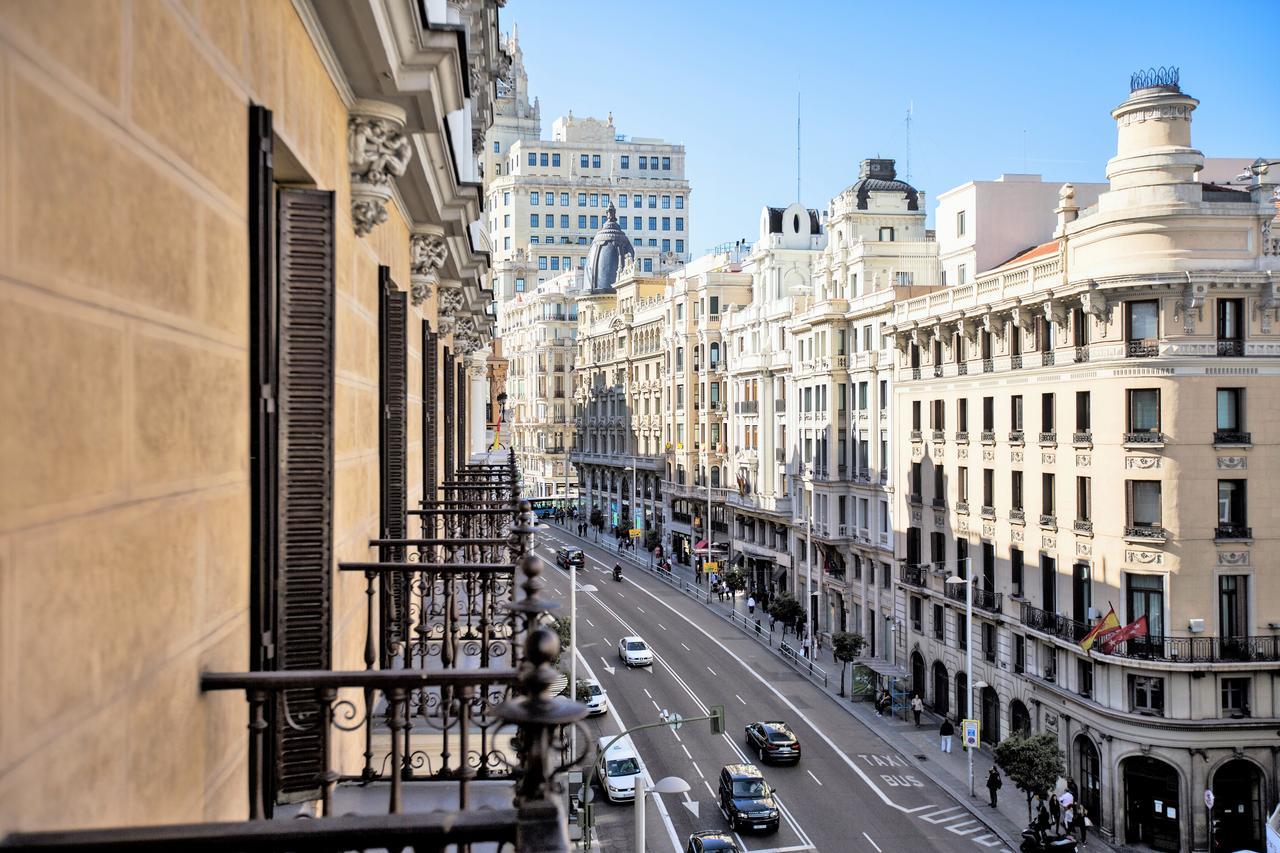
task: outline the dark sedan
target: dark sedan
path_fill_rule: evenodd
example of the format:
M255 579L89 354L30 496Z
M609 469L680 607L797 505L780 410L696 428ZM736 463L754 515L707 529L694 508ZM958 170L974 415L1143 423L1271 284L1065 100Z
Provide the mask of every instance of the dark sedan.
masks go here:
M797 738L787 723L780 721L758 721L745 727L745 737L747 746L755 750L761 762L784 763L782 762L799 763L801 756L801 746Z

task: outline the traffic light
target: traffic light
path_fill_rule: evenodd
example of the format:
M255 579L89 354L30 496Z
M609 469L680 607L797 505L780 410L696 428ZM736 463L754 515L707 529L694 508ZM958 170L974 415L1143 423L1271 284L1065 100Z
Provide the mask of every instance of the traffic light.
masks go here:
M725 724L725 713L723 705L710 706L710 721L711 731L713 735L717 735L724 734L726 729Z

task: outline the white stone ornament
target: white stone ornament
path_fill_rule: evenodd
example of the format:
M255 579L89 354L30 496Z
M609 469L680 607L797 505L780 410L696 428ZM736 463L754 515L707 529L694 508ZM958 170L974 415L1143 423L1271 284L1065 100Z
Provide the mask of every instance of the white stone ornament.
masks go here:
M404 175L412 155L412 148L408 138L402 132L405 122L405 112L395 105L374 101L360 100L353 105L348 124L348 161L351 184L353 226L357 236L365 236L387 219L386 204L391 199L393 179Z
M442 236L433 234L413 234L410 239L411 256L410 279L410 292L412 304L417 306L430 296L432 286L438 283L438 272L442 267L447 256L447 246Z

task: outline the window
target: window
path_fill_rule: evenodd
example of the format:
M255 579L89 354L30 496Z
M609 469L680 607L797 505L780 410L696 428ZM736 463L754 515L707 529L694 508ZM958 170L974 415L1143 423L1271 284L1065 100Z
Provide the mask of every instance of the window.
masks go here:
M504 191L503 196L503 206L510 206L510 201L511 193L508 191Z
M633 216L632 219L632 226L635 231L643 230L643 216Z
M984 432L989 432L994 430L994 397L983 397L983 423L982 428Z
M1218 388L1216 394L1216 429L1214 439L1215 443L1249 443L1250 437L1244 431L1244 388Z
M1010 427L1013 432L1023 432L1023 399L1021 395L1013 395L1011 398L1011 420Z
M1127 302L1125 306L1126 338L1129 356L1151 356L1157 354L1159 304L1157 300Z
M593 154L591 158L591 167L597 169L601 168L601 155L597 154Z
M982 648L983 656L986 661L994 663L997 657L997 629L995 624L987 622L982 622Z
M553 228L555 223L555 218L554 214L544 214L544 226L547 228ZM548 237L549 242L554 238Z
M537 166L537 152L529 152L528 157L528 166Z
M1051 517L1055 515L1056 507L1055 495L1054 491L1055 487L1055 475L1051 473L1042 473L1042 515Z
M1041 570L1041 577L1042 609L1050 613L1056 613L1057 607L1057 582L1056 559L1042 552L1040 556Z
M1142 530L1157 529L1162 526L1161 499L1161 481L1156 481L1128 480L1128 526Z
M1250 685L1250 679L1246 677L1224 677L1221 681L1221 709L1223 713L1232 717L1247 717L1251 716L1249 701Z
M1093 692L1093 665L1091 661L1081 658L1077 658L1077 692L1082 696L1087 698L1092 696Z
M1077 432L1089 432L1091 429L1091 392L1087 391L1077 391L1075 399L1075 428Z
M525 280L523 277L515 278L515 292L520 293L525 292Z
M1160 389L1128 389L1128 432L1135 434L1139 433L1158 434L1161 428L1160 415Z
M1091 477L1077 476L1076 481L1076 517L1078 521L1085 522L1091 521Z
M654 156L649 158L650 170L659 170L658 161L659 163L658 157Z
M549 259L550 261L550 270L558 270L560 265L559 262L560 261L559 257L554 256Z
M657 231L657 217L648 217L648 230L653 231Z
M590 193L589 196L589 207L600 207L599 195L596 193Z
M661 220L662 225L661 226L663 231L671 231L671 217L662 217Z
M662 170L667 171L671 170L671 157L662 157Z
M918 462L913 462L911 466L910 480L911 490L910 496L912 500L919 501L922 494L922 463Z
M968 470L967 466L959 466L957 473L957 500L963 502L968 502L968 490L967 486L968 478Z
M679 254L683 254L685 250L684 243L684 239L677 239L675 242L676 247L675 251Z
M530 204L533 206L537 206L539 203L539 191L530 191Z
M938 505L945 502L945 480L944 467L939 464L934 467L933 476L934 474L933 492L934 504Z
M719 296L709 296L709 312L711 316L719 316Z
M675 196L675 208L680 210L684 209L684 196Z
M1164 581L1162 575L1152 575L1125 573L1128 611L1127 618L1122 620L1126 624L1135 621L1144 616L1147 618L1148 638L1163 638L1163 617ZM1142 643L1146 640L1129 640L1131 650L1134 643Z
M912 402L912 430L916 432L920 431L922 427L922 401L916 400Z
M962 285L967 283L967 266L964 264L960 264L957 269L957 285Z
M1011 471L1011 509L1018 510L1023 510L1023 484L1024 476L1022 471Z
M1052 393L1042 393L1041 418L1041 431L1045 433L1050 433L1056 431L1055 420L1055 395Z
M544 256L540 256L538 259L538 268L541 270L548 270L548 259Z
M1023 597L1024 581L1024 558L1022 550L1017 548L1011 548L1010 553L1011 575L1011 583L1012 595L1016 597Z
M965 613L956 612L955 617L955 628L958 648L965 651L968 648L969 636L968 626Z
M567 214L560 214L560 227L566 229L570 227L570 216Z
M620 155L620 167L624 169L630 169L630 155Z
M580 154L580 168L588 168L590 159L588 154Z
M1218 515L1217 538L1248 538L1246 496L1246 479L1219 479L1218 484Z
M595 230L599 228L599 215L590 215L590 229Z
M883 242L890 242L894 241L894 228L889 226L883 226L879 228L879 240Z
M670 209L671 205L671 195L663 195L661 198L661 209Z
M561 155L557 153L552 155L551 160L551 165L558 168L561 164ZM546 165L546 156L545 153L542 157L542 165Z
M577 204L579 207L583 207L587 206L587 193L583 192L578 194L577 200Z
M625 229L628 227L628 217L624 215L624 216L619 217L619 222L620 228ZM624 199L627 196L623 196Z
M639 156L638 159L638 163L639 169L643 170L647 170L647 158L644 156Z
M569 193L565 192L560 193L560 200L559 202L560 206L566 207L569 206Z
M932 619L933 635L936 640L942 641L945 637L945 624L944 607L940 604L934 604L933 607Z
M1164 708L1163 683L1163 678L1153 676L1129 675L1129 687L1131 707L1134 712L1152 715L1163 715Z
M983 507L994 507L994 469L983 469Z
M572 265L572 258L567 256L562 258L562 267L565 271L571 269Z
M578 229L586 229L587 225L587 215L578 215Z
M643 272L652 272L652 258L645 258L643 261Z
M539 218L539 214L533 212L530 216L530 225L535 228L539 226L540 219Z
M1248 591L1249 575L1219 575L1218 580L1218 596L1219 616L1218 633L1222 639L1247 637L1249 633L1248 606Z
M912 629L918 632L922 630L922 599L917 596L911 596L910 601L910 616Z
M1216 298L1216 316L1217 337L1220 342L1238 342L1243 340L1244 334L1244 304L1242 299L1236 299ZM1220 345L1219 354L1243 355L1242 349L1238 352L1232 351Z
M1014 672L1019 674L1025 672L1026 652L1026 642L1025 637L1018 635L1014 635L1013 640L1013 662Z

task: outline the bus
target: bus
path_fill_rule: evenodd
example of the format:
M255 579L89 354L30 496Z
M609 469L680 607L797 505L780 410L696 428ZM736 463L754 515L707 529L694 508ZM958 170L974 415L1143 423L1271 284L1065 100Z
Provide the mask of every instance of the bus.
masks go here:
M545 498L534 498L530 501L534 513L537 518L546 518L553 517L558 510L563 509L565 505L565 501L561 499L547 497Z

